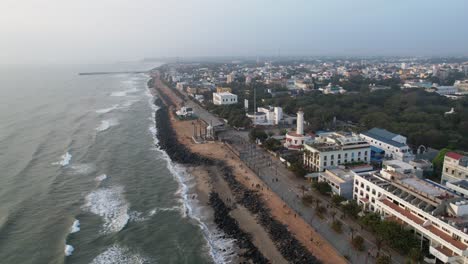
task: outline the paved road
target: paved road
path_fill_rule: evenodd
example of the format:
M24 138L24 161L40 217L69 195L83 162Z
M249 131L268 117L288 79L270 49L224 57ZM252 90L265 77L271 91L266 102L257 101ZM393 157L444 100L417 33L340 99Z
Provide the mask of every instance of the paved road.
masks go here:
M221 137L230 141L232 146L238 150L241 158L250 168L256 172L259 177L293 209L301 216L320 234L328 241L343 255L349 257L351 263L374 263L375 259L371 256L368 256L367 251L361 252L355 250L350 246L351 235L350 226L355 230L354 235L361 235L365 240L365 248L375 250L375 243L373 240L373 235L365 230L361 230L360 226L350 219L342 217L341 213L337 208L332 208L330 200L310 190L310 186L304 179L300 179L290 172L281 161L257 146L248 142L244 133L240 135L235 131L231 131L221 134ZM330 215L322 219L315 215L314 208L305 206L302 202L301 199L303 193L302 186L307 188L306 193L314 196L314 198L321 200L321 205L329 207L327 212L334 211L337 213L335 218L343 222L343 234L338 234L330 228L332 220ZM393 251L391 253L393 263L405 263L405 258ZM382 250L382 252L390 252L387 250Z

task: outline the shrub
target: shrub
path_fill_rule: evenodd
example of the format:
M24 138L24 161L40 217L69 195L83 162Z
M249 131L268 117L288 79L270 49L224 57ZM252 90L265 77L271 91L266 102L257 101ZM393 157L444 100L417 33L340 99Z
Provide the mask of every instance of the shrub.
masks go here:
M332 229L336 232L338 233L342 233L342 225L343 225L341 221L337 220L334 220L331 225Z
M357 236L356 235L352 241L352 244L354 248L360 251L363 251L364 249L364 240L362 236L358 235Z

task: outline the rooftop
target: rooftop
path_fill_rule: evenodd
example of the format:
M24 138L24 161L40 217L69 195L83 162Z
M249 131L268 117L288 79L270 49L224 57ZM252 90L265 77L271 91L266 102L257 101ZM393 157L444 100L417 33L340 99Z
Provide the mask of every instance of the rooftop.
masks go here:
M397 137L399 135L388 131L384 129L377 128L374 128L362 133L364 135L393 146L396 147L403 147L407 145L393 140L393 138Z

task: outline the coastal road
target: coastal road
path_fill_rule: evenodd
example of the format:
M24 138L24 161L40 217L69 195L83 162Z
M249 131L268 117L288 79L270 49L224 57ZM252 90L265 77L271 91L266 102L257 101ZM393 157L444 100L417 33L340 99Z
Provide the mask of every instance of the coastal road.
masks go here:
M311 190L310 184L306 180L297 178L291 171L289 171L281 161L264 150L247 141L245 132L243 135L236 131L226 131L219 136L229 141L234 148L240 153L240 159L255 172L282 200L316 230L323 237L328 241L343 255L348 257L351 263L374 263L376 259L369 255L367 250L371 249L375 251L376 247L373 239L373 235L360 227L360 226L350 219L344 218L339 210L331 206L330 200L322 196ZM321 205L326 206L328 212L334 211L337 213L335 218L340 220L343 224L343 232L339 234L332 230L330 226L332 221L332 217L328 215L323 219L316 216L314 208L306 206L302 203L303 187L305 187L306 193L312 195L321 201ZM365 240L366 252L360 252L353 249L350 244L351 236L350 226L355 230L354 236L361 235ZM405 258L396 252L385 249L380 251L392 256L393 263L405 263Z

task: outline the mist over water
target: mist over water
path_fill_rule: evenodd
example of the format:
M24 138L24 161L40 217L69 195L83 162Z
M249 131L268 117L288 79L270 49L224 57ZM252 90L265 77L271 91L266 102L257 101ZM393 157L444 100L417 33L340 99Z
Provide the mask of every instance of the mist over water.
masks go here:
M104 70L109 71L150 69L156 65L145 64L118 65L45 67L17 69L0 69L0 143L0 263L213 263L212 252L198 221L186 215L187 209L182 199L184 193L165 154L155 148L154 108L146 90L147 75L139 74L80 76L76 74L81 71Z

